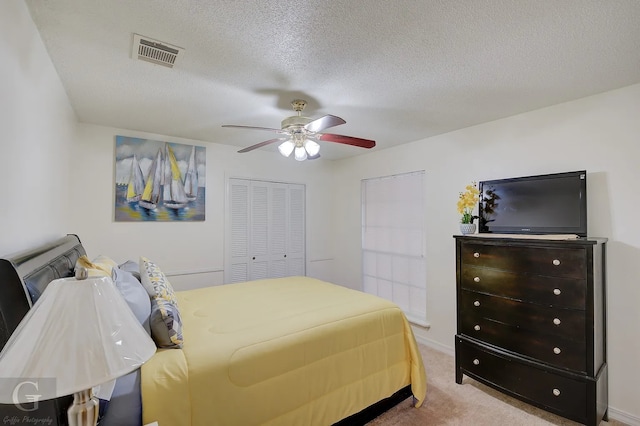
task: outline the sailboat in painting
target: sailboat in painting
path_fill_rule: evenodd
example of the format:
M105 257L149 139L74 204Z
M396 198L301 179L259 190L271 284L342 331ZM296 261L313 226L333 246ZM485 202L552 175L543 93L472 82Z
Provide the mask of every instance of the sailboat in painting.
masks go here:
M132 158L131 166L131 170L129 178L126 196L126 201L130 203L139 201L144 190L145 184L143 175L138 161L135 155Z
M144 190L138 204L141 207L151 210L155 210L160 199L160 194L162 179L162 172L163 166L162 155L162 151L160 148L149 170Z
M195 163L195 146L192 146L192 148L188 164L188 167L185 175L184 188L186 196L189 201L193 201L197 199L198 189L198 178Z
M163 203L165 207L172 209L179 209L184 207L187 205L188 201L182 181L182 175L176 160L175 155L169 144L165 144L165 160L167 164L167 172L165 173L164 192L164 198Z

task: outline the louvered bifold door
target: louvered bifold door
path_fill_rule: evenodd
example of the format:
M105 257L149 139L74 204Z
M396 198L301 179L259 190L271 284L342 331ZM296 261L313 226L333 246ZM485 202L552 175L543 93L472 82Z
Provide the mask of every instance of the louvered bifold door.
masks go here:
M270 278L269 265L270 258L269 253L269 189L270 183L254 182L252 180L251 185L250 210L251 214L250 219L250 272L249 280Z
M227 237L225 260L225 282L227 283L305 274L305 186L301 185L237 179L229 179L229 201L227 225Z
M305 186L301 185L289 184L289 205L288 210L289 228L287 257L288 261L288 276L304 276L306 272L305 263L305 194Z
M287 240L288 228L287 208L288 200L288 189L286 184L273 183L270 188L269 225L270 236L269 237L269 276L272 278L278 278L288 276Z
M250 230L248 226L249 222L250 181L231 179L229 182L229 215L228 236L229 242L227 245L228 257L226 276L225 282L240 282L249 280L250 275L249 240Z

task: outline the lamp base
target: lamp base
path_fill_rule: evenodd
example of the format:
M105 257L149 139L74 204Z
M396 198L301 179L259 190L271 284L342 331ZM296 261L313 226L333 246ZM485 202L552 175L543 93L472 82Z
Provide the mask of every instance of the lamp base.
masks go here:
M67 409L69 426L96 426L99 412L99 403L97 398L93 394L92 389L75 392L73 404Z

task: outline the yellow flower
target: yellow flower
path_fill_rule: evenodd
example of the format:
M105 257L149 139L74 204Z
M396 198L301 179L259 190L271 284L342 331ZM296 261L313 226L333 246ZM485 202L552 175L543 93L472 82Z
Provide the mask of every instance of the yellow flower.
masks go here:
M479 190L476 185L476 182L472 182L472 183L466 186L464 192L459 193L459 199L457 203L457 209L458 213L462 215L461 223L472 223L475 218L472 214L473 210L478 202L479 196Z

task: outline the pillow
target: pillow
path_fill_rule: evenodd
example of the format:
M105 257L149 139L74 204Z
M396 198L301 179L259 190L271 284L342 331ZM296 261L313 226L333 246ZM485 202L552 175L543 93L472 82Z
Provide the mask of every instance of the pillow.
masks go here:
M182 323L177 305L161 297L152 298L151 305L151 314L150 318L151 336L158 348L182 348L183 344Z
M182 328L182 323L174 290L166 276L155 263L144 257L140 257L140 268L141 282L151 298L151 312L150 319L151 337L159 348L181 348L183 343Z
M98 399L99 405L98 426L141 426L140 370L139 368L133 372L107 383L98 386L98 392L94 387L94 393ZM133 274L121 269L117 266L112 266L112 278L115 285L132 311L147 333L150 334L150 321L151 306L149 297L143 286Z
M166 276L155 263L144 257L140 257L140 270L141 282L151 298L158 297L162 298L173 303L177 306L177 302L173 288Z
M150 299L148 294L140 282L136 279L134 275L117 267L113 267L113 279L116 286L121 294L136 317L147 333L151 334L150 329L150 322L151 306Z
M129 272L134 275L138 281L141 281L140 271L140 267L138 263L132 260L127 260L127 261L117 266L121 269L125 271Z
M99 256L93 259L92 262L97 265L99 265L106 268L113 268L118 266L118 265L115 261L108 257L103 255L99 255Z
M117 267L117 263L105 256L101 255L91 261L86 255L82 255L84 256L80 256L76 262L76 267L81 266L87 269L89 277L100 277L104 276L108 277L112 277L112 272L114 267Z

